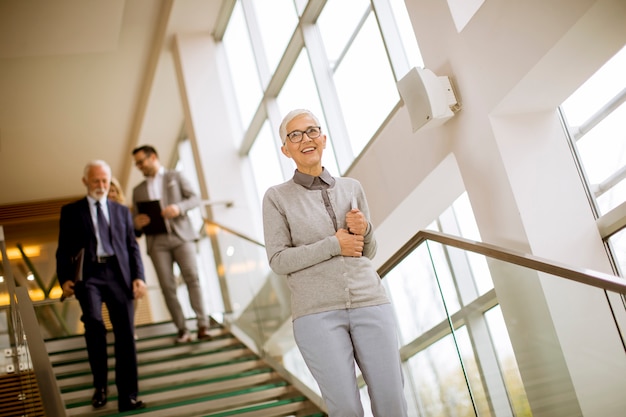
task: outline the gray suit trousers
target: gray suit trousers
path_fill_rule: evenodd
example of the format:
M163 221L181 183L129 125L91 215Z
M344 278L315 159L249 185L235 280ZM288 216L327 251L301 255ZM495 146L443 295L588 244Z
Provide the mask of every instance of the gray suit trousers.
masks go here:
M174 261L178 264L180 270L188 291L190 304L196 315L198 327L207 326L208 322L205 310L199 278L195 246L194 241L184 241L173 233L153 235L149 253L157 275L165 302L175 325L180 330L186 330L185 316L177 295L177 282L174 273Z

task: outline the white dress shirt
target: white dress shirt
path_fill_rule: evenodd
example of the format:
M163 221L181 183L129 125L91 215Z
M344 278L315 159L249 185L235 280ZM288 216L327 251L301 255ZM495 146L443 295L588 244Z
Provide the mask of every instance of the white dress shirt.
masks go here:
M90 196L87 196L88 201L92 220L97 240L97 256L107 256L112 254L105 253L102 247L100 236L98 232L97 209L95 205L96 201L100 201L101 210L107 221L110 225L110 218L108 210L107 200L106 196L99 200L94 199Z

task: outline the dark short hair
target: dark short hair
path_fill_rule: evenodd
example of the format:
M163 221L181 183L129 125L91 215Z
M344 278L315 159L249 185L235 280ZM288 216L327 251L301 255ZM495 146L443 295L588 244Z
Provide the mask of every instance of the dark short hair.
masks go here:
M158 159L158 154L156 150L153 146L149 145L143 145L133 149L132 154L133 155L137 154L138 152L142 152L147 156L149 156L153 154L157 156Z

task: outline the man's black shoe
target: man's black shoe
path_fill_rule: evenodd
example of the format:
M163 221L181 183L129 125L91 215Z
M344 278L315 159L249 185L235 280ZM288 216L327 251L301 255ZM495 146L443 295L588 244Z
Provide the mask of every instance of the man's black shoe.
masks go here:
M132 399L131 398L129 402L121 403L118 404L118 410L121 412L142 409L146 407L146 403L143 402L143 401Z
M92 406L95 408L99 408L104 406L107 402L107 392L106 388L96 388L93 395L92 400Z

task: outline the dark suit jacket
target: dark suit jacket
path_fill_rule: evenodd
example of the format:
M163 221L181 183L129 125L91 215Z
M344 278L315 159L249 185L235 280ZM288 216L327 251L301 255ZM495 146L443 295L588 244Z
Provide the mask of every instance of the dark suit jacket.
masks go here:
M166 220L169 230L177 235L185 241L198 240L198 234L186 212L200 205L200 199L192 188L191 184L179 171L173 170L165 170L163 177L163 184L161 206L163 208L171 204L176 204L180 209L181 214L174 219ZM134 214L139 214L136 212L137 202L150 200L146 181L145 180L134 188L133 193L133 200ZM146 235L147 240L148 252L150 252L151 242L154 236ZM140 237L142 231L137 231Z
M90 276L95 267L97 252L97 238L90 212L87 197L64 206L61 210L59 237L56 255L58 280L61 286L68 280L73 280L75 275L75 268L72 261L81 248L85 248L82 274L85 279ZM107 201L113 248L119 264L123 279L132 295L132 280L137 279L145 280L143 265L139 247L135 237L131 214L128 207L111 201Z

